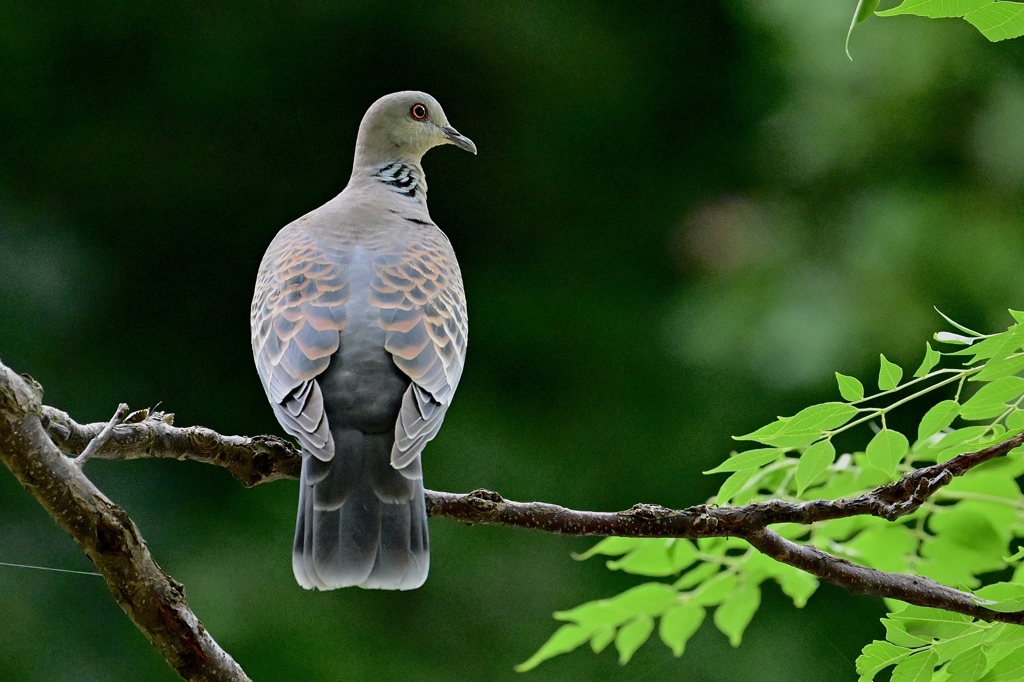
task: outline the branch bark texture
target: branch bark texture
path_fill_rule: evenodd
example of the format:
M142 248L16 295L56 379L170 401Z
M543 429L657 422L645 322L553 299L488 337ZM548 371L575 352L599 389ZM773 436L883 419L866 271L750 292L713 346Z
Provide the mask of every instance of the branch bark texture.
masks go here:
M0 459L53 518L81 546L103 576L116 601L140 630L184 679L205 682L249 681L243 670L214 640L188 606L183 587L164 572L153 558L138 529L123 509L112 502L88 480L77 465L54 445L43 425L44 418L39 385L30 379L21 377L0 363Z

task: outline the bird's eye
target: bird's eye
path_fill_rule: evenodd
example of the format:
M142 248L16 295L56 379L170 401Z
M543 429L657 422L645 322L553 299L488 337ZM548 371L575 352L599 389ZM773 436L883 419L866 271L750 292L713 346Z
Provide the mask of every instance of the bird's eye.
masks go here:
M411 116L416 120L421 121L426 119L428 113L426 108L422 103L417 103L412 106L410 112Z

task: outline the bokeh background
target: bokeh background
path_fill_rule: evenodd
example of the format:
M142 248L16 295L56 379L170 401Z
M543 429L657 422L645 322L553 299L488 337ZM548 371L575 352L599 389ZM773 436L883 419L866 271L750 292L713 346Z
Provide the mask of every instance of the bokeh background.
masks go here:
M348 176L356 127L368 104L389 91L416 88L438 96L453 123L480 146L478 158L445 147L427 155L431 211L457 247L469 297L472 342L459 395L425 461L428 487L455 492L486 486L513 498L612 511L643 501L678 507L703 502L723 480L700 474L730 453L730 436L835 394L833 370L873 378L879 351L906 366L917 365L926 338L943 325L932 306L986 332L1006 328L1006 307L1024 307L1024 42L989 44L964 22L874 18L854 32L851 63L841 45L855 2L538 2L61 3L6 0L0 8L0 359L44 384L47 401L83 421L107 420L120 401L174 411L179 425L202 424L228 434L279 433L252 366L247 313L258 260L278 228L340 192ZM304 592L292 581L289 554L297 492L294 481L244 489L221 470L188 462L96 462L87 473L136 520L162 567L186 585L192 605L219 642L258 680L854 680L853 661L863 643L880 636L881 603L824 587L800 612L772 585L739 650L707 624L679 661L654 640L621 668L613 651L564 655L521 677L512 671L554 631L551 612L619 592L636 580L569 557L590 541L432 520L432 576L415 593ZM0 680L174 680L176 676L118 609L100 578L0 567ZM6 472L0 471L0 561L89 570L89 562Z

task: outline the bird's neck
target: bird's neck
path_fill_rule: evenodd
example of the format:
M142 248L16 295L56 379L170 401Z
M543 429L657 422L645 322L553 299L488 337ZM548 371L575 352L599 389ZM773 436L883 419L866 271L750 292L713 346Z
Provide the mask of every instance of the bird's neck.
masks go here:
M423 169L417 160L405 159L361 159L357 157L349 184L380 189L395 193L408 199L418 201L426 206L427 186Z

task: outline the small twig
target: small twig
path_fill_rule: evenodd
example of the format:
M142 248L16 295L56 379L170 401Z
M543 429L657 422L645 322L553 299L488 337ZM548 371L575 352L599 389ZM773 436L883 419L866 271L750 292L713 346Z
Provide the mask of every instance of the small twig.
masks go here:
M92 439L80 455L75 458L74 462L77 466L82 467L86 461L97 454L102 448L109 438L115 426L119 424L129 412L129 406L124 403L120 403L113 416L96 437Z
M168 458L197 461L224 467L247 487L276 480L298 478L301 465L301 456L298 450L288 442L276 436L226 436L200 426L180 428L173 426L173 414L152 411L147 413L141 411L128 416L125 421L112 429L102 450L93 455L98 459ZM102 423L81 425L63 411L49 406L42 406L42 422L54 444L64 453L74 456L84 451L106 425ZM132 422L137 413L141 420Z

